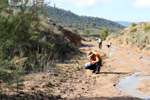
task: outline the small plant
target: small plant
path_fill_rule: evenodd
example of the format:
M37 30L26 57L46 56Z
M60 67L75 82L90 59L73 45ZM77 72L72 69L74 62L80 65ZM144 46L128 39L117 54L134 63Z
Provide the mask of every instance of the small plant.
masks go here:
M150 50L150 47L145 48L148 50Z
M145 25L144 26L143 28L144 32L148 32L150 29L150 23L148 23Z
M133 27L137 25L134 23L131 24L132 28Z
M140 50L141 50L147 46L145 44L141 44L140 46Z
M137 28L134 28L130 30L131 33L134 32L138 31L137 30Z
M126 44L130 43L129 42L129 39L127 37L125 40Z

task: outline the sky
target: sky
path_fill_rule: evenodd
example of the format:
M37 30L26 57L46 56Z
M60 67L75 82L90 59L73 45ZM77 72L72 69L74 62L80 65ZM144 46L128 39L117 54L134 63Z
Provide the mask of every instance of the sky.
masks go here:
M150 22L150 0L46 0L46 1L51 3L48 5L54 6L54 3L56 7L59 8L66 10L69 10L74 13L81 16L81 15L85 16L89 16L103 18L108 20L117 21L137 22Z

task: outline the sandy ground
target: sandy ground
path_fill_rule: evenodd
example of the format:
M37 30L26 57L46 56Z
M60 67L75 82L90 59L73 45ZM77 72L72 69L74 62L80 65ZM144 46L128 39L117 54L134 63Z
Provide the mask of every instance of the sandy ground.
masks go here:
M74 78L70 79L65 83L64 82L58 90L59 94L60 92L61 97L68 99L91 100L140 100L139 98L135 97L134 97L129 94L124 93L118 90L114 87L119 81L122 78L130 75L141 70L148 71L150 70L150 62L140 60L141 55L142 56L147 56L143 54L142 54L129 50L113 45L112 45L110 49L106 47L105 42L103 42L102 50L98 48L98 43L97 41L87 42L83 41L84 46L79 48L81 49L80 50L83 54L82 60L79 61L79 65L84 66L85 63L89 61L86 55L88 51L96 51L100 53L104 60L104 65L101 70L100 74L96 74L91 72L93 71L83 69L83 71L75 74ZM146 88L144 84L149 82L150 80L143 80L141 84L137 87L137 91L139 91L143 93L149 93L149 89ZM149 73L145 73L147 74L141 74L141 76L144 75L150 75ZM145 84L150 88L149 84Z

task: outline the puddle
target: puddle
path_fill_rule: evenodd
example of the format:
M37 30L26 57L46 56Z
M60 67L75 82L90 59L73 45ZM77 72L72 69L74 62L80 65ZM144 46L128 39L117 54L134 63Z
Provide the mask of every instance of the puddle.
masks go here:
M121 60L120 63L123 63Z
M150 57L141 57L138 59L146 61L150 61Z
M150 100L150 95L148 94L141 93L137 91L136 90L137 86L140 85L141 81L144 79L150 79L150 76L136 76L136 75L147 72L150 72L150 71L143 71L139 72L135 72L135 73L120 80L120 82L114 87L117 89L125 93L132 95L132 96L147 100Z
M138 65L136 66L133 67L139 70L142 70L138 67L141 65Z
M114 53L109 53L109 57L111 57L113 54Z
M150 61L150 57L143 57L143 56L138 59L145 61ZM135 56L139 56L141 55L137 55L133 53L128 53L128 55Z
M115 50L117 47L118 46L112 45L110 49L110 51L115 51Z
M128 55L135 56L139 56L133 53L128 53Z

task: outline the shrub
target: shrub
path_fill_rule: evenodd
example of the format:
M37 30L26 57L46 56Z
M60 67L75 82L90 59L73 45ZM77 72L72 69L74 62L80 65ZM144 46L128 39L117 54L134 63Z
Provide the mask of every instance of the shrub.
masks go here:
M140 46L140 50L141 50L145 47L147 46L145 44L141 44Z
M150 29L150 23L148 23L145 25L144 26L143 28L144 32L148 32Z
M129 42L129 39L127 37L125 40L126 44L130 43Z
M137 25L134 23L131 24L132 28L133 27Z
M129 31L131 32L136 32L137 30L137 28L134 28Z
M105 40L109 34L108 33L108 29L106 27L105 30L104 28L100 34L101 37Z
M86 34L90 34L89 30L86 29L86 31L85 29L83 33Z
M147 50L150 50L150 47L146 47Z

